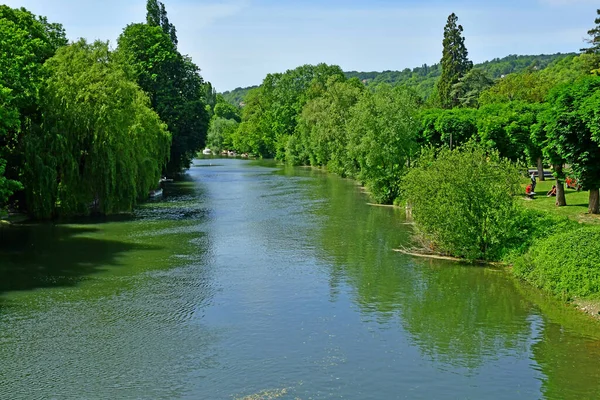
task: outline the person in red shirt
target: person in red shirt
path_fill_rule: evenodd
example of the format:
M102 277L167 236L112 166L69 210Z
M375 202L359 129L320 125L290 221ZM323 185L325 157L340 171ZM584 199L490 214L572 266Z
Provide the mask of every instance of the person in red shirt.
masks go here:
M528 198L533 199L535 194L532 189L532 185L531 184L527 185L527 186L525 190L527 199Z

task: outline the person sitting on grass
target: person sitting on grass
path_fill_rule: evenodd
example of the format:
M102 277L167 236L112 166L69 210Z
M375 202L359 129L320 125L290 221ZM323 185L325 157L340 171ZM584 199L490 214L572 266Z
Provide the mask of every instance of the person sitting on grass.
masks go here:
M535 194L532 189L532 185L530 184L526 187L525 191L526 197L530 199L533 199Z
M556 185L553 185L549 192L547 193L547 197L552 197L557 195L557 190Z

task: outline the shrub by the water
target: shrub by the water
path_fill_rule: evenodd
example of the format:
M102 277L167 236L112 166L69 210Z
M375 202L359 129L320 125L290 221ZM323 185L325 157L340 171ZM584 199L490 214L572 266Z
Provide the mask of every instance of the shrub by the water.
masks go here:
M519 189L519 174L517 165L499 157L498 153L469 142L462 147L452 150L445 148L436 153L432 150L424 154L420 159L417 166L409 171L402 183L403 193L407 202L412 208L412 214L419 233L435 250L470 260L498 260L506 251L506 247L519 237L521 214L515 203L513 196Z
M568 299L573 296L600 299L600 226L588 226L564 231L536 241L526 253L515 261L513 271L515 275L538 287Z

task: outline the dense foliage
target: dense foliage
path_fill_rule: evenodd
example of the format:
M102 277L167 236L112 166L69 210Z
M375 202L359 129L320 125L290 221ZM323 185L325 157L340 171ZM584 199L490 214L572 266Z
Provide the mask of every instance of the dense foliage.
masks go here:
M233 105L238 107L243 105L246 97L250 91L250 90L258 88L258 84L253 86L247 87L241 88L243 87L238 87L230 91L226 91L221 93L224 99L229 103Z
M324 64L314 65L306 65L285 72L267 75L260 87L251 91L248 96L242 115L242 122L239 127L239 133L237 141L238 150L268 157L284 158L287 144L290 136L294 133L297 122L297 117L306 103L324 87L330 76L338 76L343 79L343 71L337 66L331 66Z
M439 103L442 108L452 108L460 104L459 93L452 88L472 69L473 64L468 58L468 53L465 44L465 39L462 35L463 29L462 25L457 25L458 18L453 12L448 18L447 23L444 29L443 48L443 55L440 63L442 71L440 78L437 83L436 87L439 98Z
M556 295L569 299L575 296L597 298L600 294L600 270L597 265L600 257L600 229L594 226L571 229L536 241L525 255L517 260L514 265L514 273L538 287L549 291Z
M589 213L599 214L598 191L600 187L600 76L586 76L571 84L561 85L551 92L548 100L551 107L544 115L545 119L545 131L549 142L553 143L557 153L564 160L570 164L583 189L590 191Z
M214 90L204 85L197 66L176 51L177 39L175 27L169 22L164 4L154 0L148 0L147 24L132 24L124 30L117 53L111 52L107 43L97 42L89 44L84 39L69 45L62 25L52 23L25 10L0 6L0 144L0 208L9 205L39 219L99 212L105 214L128 211L158 185L159 180L165 171L176 173L188 167L192 156L204 143L210 109L206 108L205 99L214 99Z
M12 9L4 5L0 5L0 74L0 209L14 191L22 187L22 170L28 161L24 158L24 141L40 129L41 115L38 104L39 100L38 95L44 81L43 63L54 54L57 48L66 44L65 32L60 25L48 23L46 19L37 17L24 9Z
M204 145L209 123L209 117L205 101L207 93L198 67L186 56L181 55L177 49L177 39L174 27L169 23L163 4L154 0L148 0L147 24L132 24L126 27L118 40L117 54L123 65L131 70L131 76L150 97L153 108L167 125L172 137L171 153L166 172L170 174L178 173L188 168L193 157Z
M372 194L376 201L383 203L390 203L397 199L400 193L399 182L404 173L417 153L416 136L416 117L418 106L417 96L408 89L383 86L373 94L367 92L351 111L351 118L348 123L349 138L348 153L358 166L359 170L357 176L366 186Z
M37 217L44 218L60 215L87 214L91 210L105 214L131 210L137 200L144 198L156 186L168 155L170 135L158 117L149 107L148 98L114 61L106 43L98 42L91 44L81 41L62 48L45 65L48 77L41 96L44 129L25 140L25 156L28 161L23 171L29 211Z
M402 186L406 200L421 235L435 250L472 260L481 259L498 259L505 249L506 244L516 236L519 228L515 217L518 213L513 196L519 189L519 177L517 167L508 160L502 159L496 151L489 152L483 147L469 143L453 150L445 148L436 153L432 150L423 155L416 166L410 169L403 180Z

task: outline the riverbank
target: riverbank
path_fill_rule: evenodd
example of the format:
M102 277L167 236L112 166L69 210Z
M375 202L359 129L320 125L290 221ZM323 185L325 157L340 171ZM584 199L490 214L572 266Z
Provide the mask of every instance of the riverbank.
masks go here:
M573 216L569 218L527 208L517 203L524 216L531 224L527 243L509 242L505 248L503 256L495 260L468 260L463 257L453 256L447 252L436 252L435 247L418 233L414 232L413 241L419 248L394 250L404 254L416 257L491 265L504 268L512 275L521 281L538 289L569 307L574 308L596 319L600 319L600 269L597 261L600 254L600 226L595 222L596 218L588 218L593 222L586 222L581 216L570 211Z
M596 320L600 320L600 300L594 300L579 298L574 298L567 300L551 293L545 292L546 297L559 301L567 308L574 308L583 313L588 315ZM437 260L449 261L459 263L464 263L465 259L433 253L426 249L411 249L397 248L399 249L392 249L396 252L413 257ZM515 276L513 270L513 265L503 262L493 262L481 260L475 262L485 267L501 268ZM539 289L525 280L517 277L521 283L532 287L532 289Z

